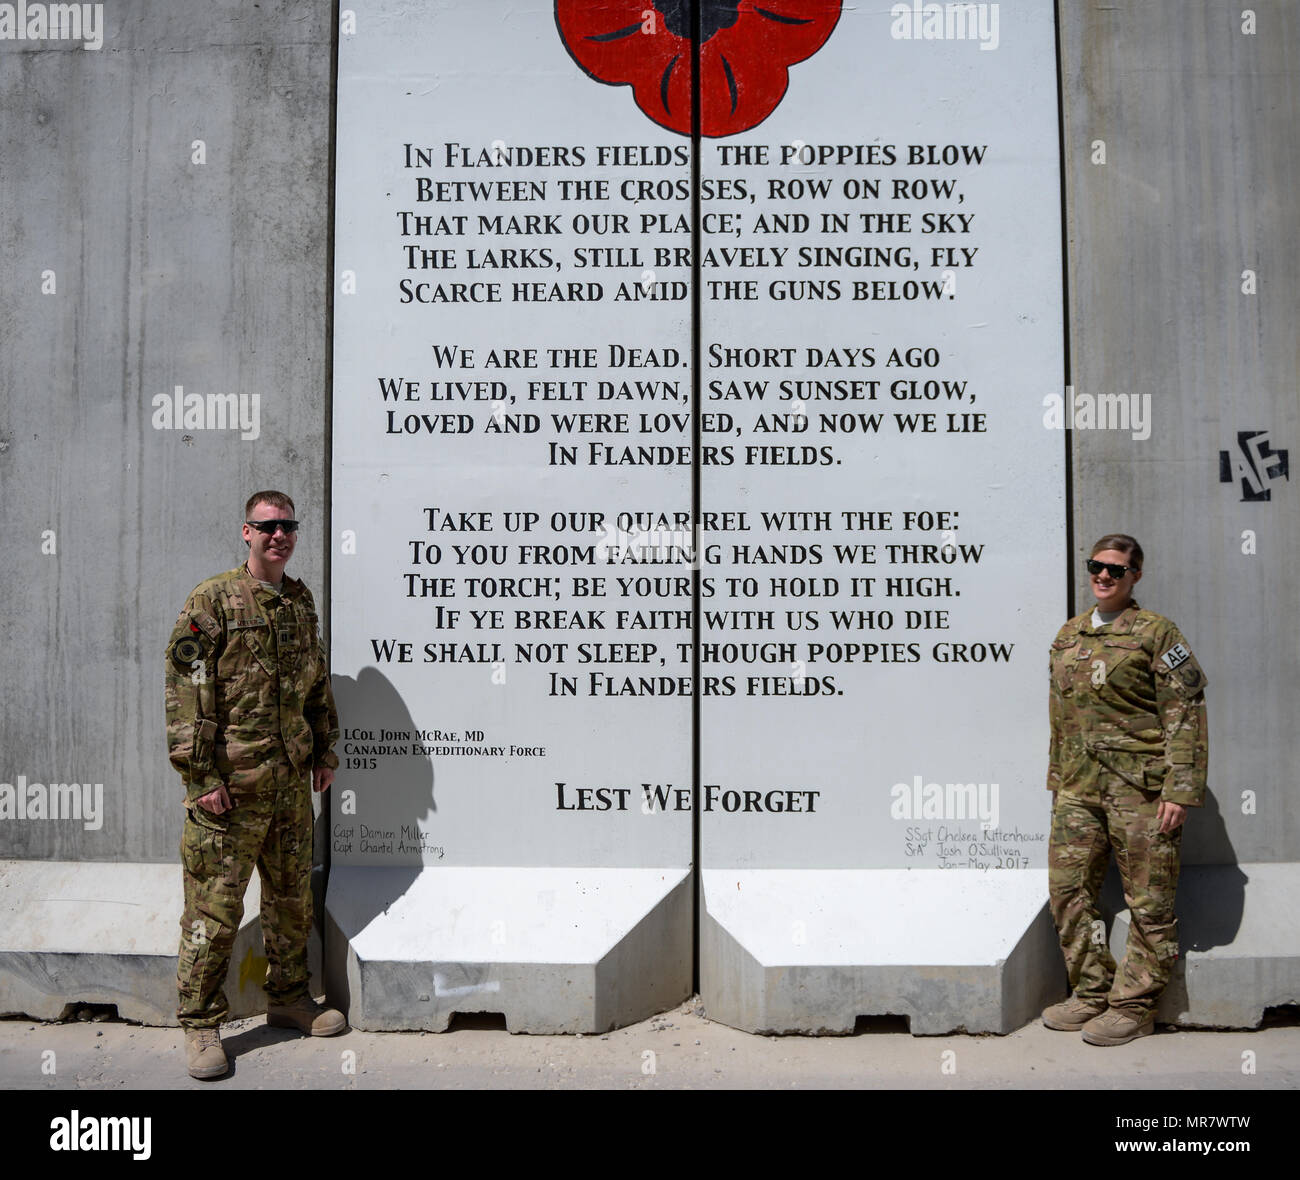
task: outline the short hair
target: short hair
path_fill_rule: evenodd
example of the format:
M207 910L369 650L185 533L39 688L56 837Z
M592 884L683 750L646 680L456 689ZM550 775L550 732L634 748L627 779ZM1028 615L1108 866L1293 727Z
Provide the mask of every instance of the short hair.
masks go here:
M264 503L277 508L286 509L291 513L297 512L292 499L284 493L273 490L255 492L246 503L244 515L245 521L249 518L253 509L259 504Z
M1138 541L1132 536L1124 534L1108 534L1096 542L1091 549L1090 557L1094 557L1097 553L1107 550L1112 550L1124 553L1134 567L1141 571L1144 563L1144 556L1142 548Z

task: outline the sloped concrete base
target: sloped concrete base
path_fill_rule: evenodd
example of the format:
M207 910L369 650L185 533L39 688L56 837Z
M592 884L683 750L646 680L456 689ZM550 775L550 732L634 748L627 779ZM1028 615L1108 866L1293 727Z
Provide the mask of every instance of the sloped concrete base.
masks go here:
M1064 967L1046 904L1047 882L1045 870L987 872L914 870L704 870L701 924L701 995L708 1017L752 1033L852 1033L859 1016L902 1015L914 1034L935 1035L959 1031L1007 1033L1025 1024L1064 992Z
M692 976L691 882L688 869L427 868L418 870L336 865L331 870L326 902L326 978L330 1002L344 1009L352 1026L367 1030L446 1030L455 1013L502 1013L509 1031L527 1033L600 1033L667 1009L690 996Z
M1300 863L1188 866L1181 871L1177 899L1181 955L1157 1011L1157 1021L1190 1027L1257 1028L1267 1007L1300 1004ZM1123 956L1131 919L1125 909L1113 922L1109 942L1117 961Z
M66 1005L80 1002L115 1005L120 1018L156 1025L176 1025L176 974L182 900L181 867L177 864L16 861L0 860L0 1014L21 1014L40 1020L58 1020ZM225 989L233 1018L265 1012L264 980L266 967L259 924L260 886L255 872L245 899L245 915L237 937ZM309 952L314 981L319 977L320 941L314 932Z

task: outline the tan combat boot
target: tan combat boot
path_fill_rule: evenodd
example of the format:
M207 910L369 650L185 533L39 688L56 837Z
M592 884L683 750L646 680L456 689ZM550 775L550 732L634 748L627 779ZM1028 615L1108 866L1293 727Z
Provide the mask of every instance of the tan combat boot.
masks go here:
M307 995L287 1005L268 1005L267 1024L274 1027L291 1027L311 1036L331 1036L343 1032L348 1026L342 1013L334 1009L324 1007Z
M228 1072L229 1063L221 1044L219 1031L215 1028L185 1028L185 1048L189 1075L197 1079L207 1080L223 1076Z
M1118 1009L1110 1009L1088 1022L1083 1028L1082 1039L1088 1044L1100 1046L1112 1046L1121 1045L1154 1032L1154 1013L1139 1018Z
M1072 995L1064 1001L1048 1007L1042 1012L1042 1022L1047 1028L1059 1031L1079 1031L1089 1022L1106 1011L1105 1003L1090 1005Z

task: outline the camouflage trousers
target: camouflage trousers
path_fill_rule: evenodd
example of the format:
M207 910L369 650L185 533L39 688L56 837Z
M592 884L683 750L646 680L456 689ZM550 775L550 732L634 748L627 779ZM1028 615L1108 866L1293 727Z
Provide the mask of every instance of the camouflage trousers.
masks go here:
M1143 792L1112 776L1105 776L1099 804L1083 803L1058 792L1053 806L1049 852L1050 905L1066 963L1071 990L1083 1002L1108 1005L1141 1020L1152 1014L1168 981L1179 950L1174 901L1180 865L1182 826L1171 833L1160 833L1157 822L1158 792ZM1113 847L1130 916L1130 928L1123 962L1117 967L1108 945L1097 902Z
M193 803L188 805L181 843L184 897L178 965L179 1023L186 1027L215 1027L229 1015L224 984L243 911L244 897L255 864L262 886L260 919L267 969L265 988L270 1003L290 1003L309 992L308 942L312 921L310 882L312 859L312 813L310 778L281 761L232 778L226 783L234 807L218 817Z

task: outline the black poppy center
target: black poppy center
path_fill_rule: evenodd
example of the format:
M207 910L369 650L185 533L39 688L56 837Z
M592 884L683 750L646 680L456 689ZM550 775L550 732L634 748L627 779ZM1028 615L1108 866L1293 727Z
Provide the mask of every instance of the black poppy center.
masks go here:
M707 41L716 33L735 24L739 18L738 6L741 0L698 0L700 6L701 44ZM662 15L668 31L679 37L691 39L693 35L691 10L692 6L691 0L656 0L656 6Z

